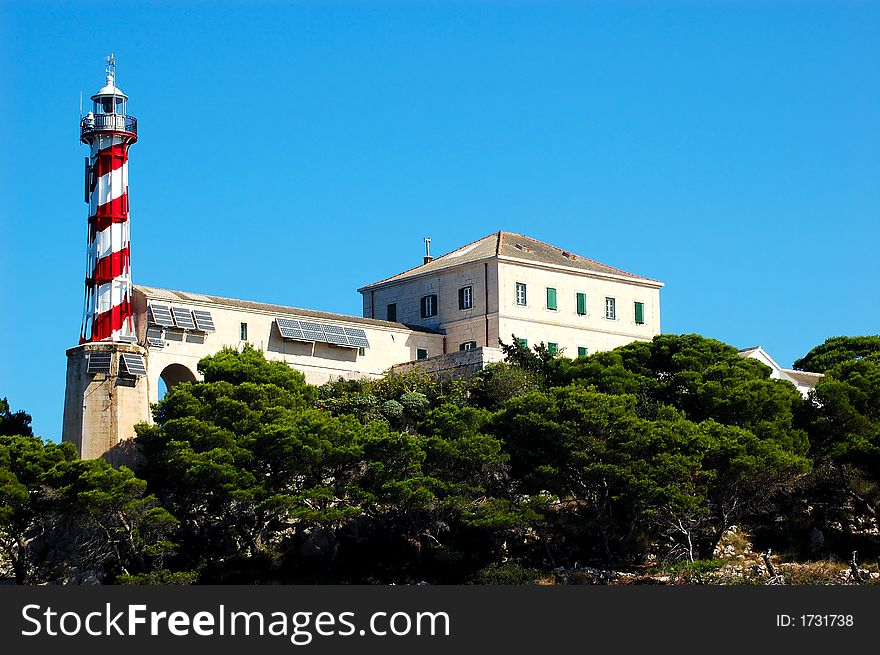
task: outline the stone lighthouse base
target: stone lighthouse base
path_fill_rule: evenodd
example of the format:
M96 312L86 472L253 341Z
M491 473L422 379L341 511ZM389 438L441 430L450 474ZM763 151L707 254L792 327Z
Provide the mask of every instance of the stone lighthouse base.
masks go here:
M137 462L137 452L132 440L135 436L134 424L141 422L150 422L148 379L145 375L135 375L129 372L123 362L122 353L128 353L146 358L147 350L137 344L98 342L84 344L67 350L67 368L62 440L74 443L83 459L103 457L113 466L134 466ZM89 359L98 353L90 372ZM104 366L98 365L100 359ZM106 369L99 372L95 369Z

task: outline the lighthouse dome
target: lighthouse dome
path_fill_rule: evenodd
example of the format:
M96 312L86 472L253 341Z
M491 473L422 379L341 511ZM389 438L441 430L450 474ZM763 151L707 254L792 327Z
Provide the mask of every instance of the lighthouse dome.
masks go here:
M128 96L123 93L123 91L116 86L113 75L107 75L105 86L98 90L96 94L91 97L92 100L96 100L100 97L112 96L121 97L128 100Z

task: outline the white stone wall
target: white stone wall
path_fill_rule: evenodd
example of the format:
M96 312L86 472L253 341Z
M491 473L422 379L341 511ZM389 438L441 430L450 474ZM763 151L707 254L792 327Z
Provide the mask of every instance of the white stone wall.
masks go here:
M125 464L131 466L134 462L134 453L125 443L135 437L134 424L150 420L148 397L148 380L143 377L137 377L120 375L120 353L144 354L144 349L137 345L116 343L87 343L68 350L62 440L74 443L82 458L91 459L103 456L114 465ZM109 373L87 373L87 355L93 352L111 352L111 369Z
M500 315L499 330L504 343L510 342L511 334L527 339L531 346L543 341L557 343L567 356L577 357L579 346L587 347L590 353L614 348L636 340L649 340L660 333L659 289L636 282L603 279L589 274L546 269L517 263L501 261L499 265L499 293ZM516 303L516 286L517 282L526 284L527 304L522 306ZM616 320L607 319L605 315L605 297L615 298ZM644 324L638 326L635 321L634 306L635 301L644 302ZM586 315L578 315L576 297L578 291L586 294ZM556 289L557 310L547 309L547 287Z
M457 351L460 344L466 341L476 341L478 346L486 345L486 281L488 276L489 302L489 346L497 346L497 297L493 292L497 285L497 263L490 261L473 263L400 282L364 293L364 317L383 320L387 319L387 304L397 303L397 321L446 332L447 351ZM434 293L438 298L437 315L430 318L421 318L421 298ZM472 286L472 308L464 310L459 309L458 298L459 288ZM431 350L429 356L442 354L442 350Z
M609 279L583 271L555 268L501 259L492 259L409 279L364 293L365 315L369 317L375 303L373 318L385 319L388 303L397 302L397 320L410 324L422 325L444 332L446 353L457 352L463 342L475 341L478 346L497 347L499 338L507 343L513 333L533 345L541 341L557 343L571 357L577 356L579 346L586 347L589 352L612 349L635 340L649 340L660 332L659 283L624 279ZM420 299L429 294L438 294L438 315L427 320L420 317ZM467 284L473 287L473 309L458 310L458 290ZM516 303L516 282L526 283L528 303L523 307ZM577 314L576 295L579 291L587 295L587 313L583 316ZM615 298L616 317L613 321L605 317L605 297ZM549 310L546 303L548 286L557 290L557 310ZM638 301L644 304L644 324L636 325L634 304ZM430 351L430 356L441 353Z
M478 348L473 350L454 352L417 361L395 365L391 371L397 373L406 373L418 368L445 378L467 378L485 368L487 364L503 361L504 356L500 348Z
M336 347L323 343L303 343L283 339L274 323L278 313L230 307L211 302L180 301L158 298L151 301L161 305L203 309L211 312L216 332L205 335L177 330L164 330L165 348L149 348L147 365L151 402L158 402L159 377L165 372L167 377L186 376L185 372L167 368L174 365L186 367L193 379L201 379L196 367L200 359L217 352L225 346L241 350L247 342L264 353L267 359L284 361L304 374L308 383L321 384L336 378L379 377L394 364L416 359L418 349L423 348L434 354L442 352L443 336L387 326L379 326L303 316L302 319L365 329L370 345L361 355L357 349ZM145 303L139 303L137 323L142 336L146 329ZM240 339L242 322L247 324L247 341ZM281 314L295 319L293 314Z

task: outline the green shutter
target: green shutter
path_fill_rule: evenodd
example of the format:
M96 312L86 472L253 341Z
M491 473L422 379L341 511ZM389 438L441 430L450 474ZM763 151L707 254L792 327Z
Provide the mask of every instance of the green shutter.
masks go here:
M586 294L578 292L576 298L577 296L577 315L586 315Z
M551 354L556 354L558 351L558 343L550 342L548 344L548 352Z
M459 309L461 310L465 309L465 287L459 289L458 294L458 299Z
M428 357L428 353L426 349L417 349L417 359L422 360L420 359L425 359Z
M546 288L547 296L547 308L553 310L557 310L557 296L555 288Z
M588 349L585 347L579 346L578 349L578 357L586 357L588 354Z
M525 338L518 338L517 340L517 344L522 348L528 349L528 340Z
M640 302L635 302L635 323L640 325L644 323L644 303Z

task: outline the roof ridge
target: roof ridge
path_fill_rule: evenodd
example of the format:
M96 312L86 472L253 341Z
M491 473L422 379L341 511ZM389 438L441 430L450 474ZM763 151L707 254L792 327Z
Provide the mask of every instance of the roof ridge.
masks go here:
M265 307L265 311L287 310L287 313L296 314L300 312L302 316L323 315L331 320L338 320L350 322L371 324L383 324L416 331L435 332L432 330L418 326L412 326L402 323L373 318L291 306L273 303L220 296L211 294L158 287L141 284L134 284L134 288L148 289L185 295L194 294L204 296L222 305L224 300L234 303L246 303L252 305L261 305ZM180 297L179 302L187 303L186 299ZM196 300L190 302L204 302Z
M434 258L429 262L424 262L405 270L377 281L363 286L362 288L378 285L390 280L407 274L429 264L449 256L459 251L474 245L493 236L496 233L490 233L471 242L461 246L453 250ZM498 254L496 246L496 255Z
M579 258L600 266L604 267L625 275L655 282L659 282L659 280L638 275L610 265L604 263L558 247L530 236L511 232L506 233L508 234L527 239L565 254L574 255Z

